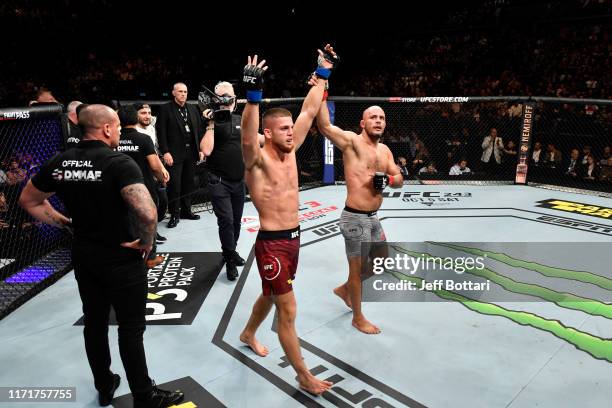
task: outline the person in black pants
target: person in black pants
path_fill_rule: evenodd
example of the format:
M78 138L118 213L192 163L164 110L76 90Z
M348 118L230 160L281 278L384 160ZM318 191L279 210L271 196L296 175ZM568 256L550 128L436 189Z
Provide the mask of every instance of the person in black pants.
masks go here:
M186 85L182 83L175 83L172 93L175 98L170 102L161 106L156 125L156 131L158 139L160 152L170 174L170 179L167 189L170 218L167 228L175 228L179 222L179 218L196 220L201 217L191 212L191 194L194 188L195 165L199 158L199 143L203 133L201 115L197 107L186 103L188 91Z
M235 106L235 95L233 87L229 82L219 82L215 87L215 93L220 96L223 103L217 111L205 110L203 115L208 119L208 124L200 145L200 150L206 158L208 173L208 186L214 211L217 218L220 238L223 255L226 265L227 278L231 281L235 280L238 276L237 266L243 266L246 261L237 253L236 248L240 233L241 223L245 198L244 165L242 157L240 125L242 116L233 113Z
M147 282L143 259L151 249L157 221L155 205L144 183L142 174L136 163L127 155L111 150L119 145L120 122L116 113L107 105L89 105L80 112L79 121L84 136L77 146L51 158L27 184L20 197L20 205L33 217L45 223L59 227L72 227L74 235L72 250L72 260L83 306L85 349L99 395L99 403L103 406L110 405L121 378L110 370L111 359L108 340L109 313L112 305L117 315L120 353L134 401L134 407L165 407L181 401L184 397L181 391L170 392L158 389L149 377L143 343L147 294ZM55 193L62 200L71 216L72 221L54 209L47 199Z
M169 178L169 174L164 167L156 153L154 145L150 137L143 133L139 132L136 128L138 121L138 113L134 106L129 105L120 107L118 114L121 124L121 129L119 145L116 150L124 153L131 157L138 165L143 175L144 183L152 197L157 208L159 208L159 201L157 183L156 179L165 186ZM157 248L157 233L156 238L153 243L151 252L146 262L147 268L151 269L163 262L164 258L156 254Z

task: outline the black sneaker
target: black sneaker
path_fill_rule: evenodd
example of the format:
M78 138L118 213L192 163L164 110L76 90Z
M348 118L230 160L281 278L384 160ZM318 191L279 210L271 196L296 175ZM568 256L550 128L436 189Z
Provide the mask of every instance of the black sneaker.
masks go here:
M111 388L108 392L99 392L99 405L102 406L106 406L110 405L114 397L114 394L116 390L120 384L120 376L117 374L113 374L113 384Z
M167 228L174 228L178 225L179 221L179 217L176 215L172 215L167 225Z
M232 255L231 255L234 261L237 266L244 266L245 264L245 260L241 257L237 251L233 251Z
M239 276L238 271L236 267L236 263L231 260L226 262L226 267L227 277L229 281L234 281Z
M162 236L158 233L156 233L156 241L160 242L161 240L162 242L167 240L167 238Z
M181 390L171 391L162 390L153 385L153 389L145 396L134 398L134 408L165 408L176 404L177 403L182 401L184 397L184 393Z

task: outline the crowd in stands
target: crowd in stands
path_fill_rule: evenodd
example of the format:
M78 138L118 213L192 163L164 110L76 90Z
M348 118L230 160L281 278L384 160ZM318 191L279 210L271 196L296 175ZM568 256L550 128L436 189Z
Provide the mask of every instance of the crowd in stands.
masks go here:
M610 2L599 0L544 1L537 4L520 0L490 0L452 7L427 25L410 20L398 30L383 26L377 38L354 45L340 40L337 49L344 47L346 64L340 68L331 85L331 94L357 96L532 95L588 98L608 98L612 89L610 76L612 47L610 39ZM159 99L168 95L172 83L179 80L190 82L193 89L222 77L232 81L243 64L244 46L237 42L234 53L205 35L206 30L202 27L202 37L173 42L169 48L161 45L152 30L160 31L158 27L122 33L120 27L128 15L135 13L129 21L136 21L140 17L154 25L158 23L140 8L126 9L106 0L63 0L56 5L34 0L4 2L0 6L0 24L13 33L28 32L35 37L29 40L15 35L3 39L3 50L15 57L3 62L3 75L0 79L0 106L22 105L31 99L40 86L51 86L60 102L81 99L102 101L114 99ZM285 59L281 49L269 56L273 69L266 91L269 96L285 97L302 95L307 72L302 61ZM95 15L114 16L117 20L117 32L104 34L116 41L102 46L89 44L87 31L97 30ZM36 47L36 43L49 44L45 50Z

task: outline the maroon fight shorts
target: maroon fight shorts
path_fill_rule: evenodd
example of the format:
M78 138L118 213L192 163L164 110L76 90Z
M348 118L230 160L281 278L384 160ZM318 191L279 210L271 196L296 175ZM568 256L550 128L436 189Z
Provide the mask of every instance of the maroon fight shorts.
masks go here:
M257 237L255 245L255 255L262 283L262 292L264 296L281 295L292 291L292 285L297 268L299 254L300 240L300 229L299 226L293 229L280 231L259 231Z

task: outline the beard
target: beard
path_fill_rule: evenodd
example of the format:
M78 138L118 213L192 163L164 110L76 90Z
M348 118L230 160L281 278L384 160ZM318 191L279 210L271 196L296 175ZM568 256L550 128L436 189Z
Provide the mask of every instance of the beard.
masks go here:
M377 141L380 141L381 137L382 139L383 131L377 132L379 131L367 131L366 129L366 133L370 139Z
M293 144L289 146L285 143L276 143L275 141L274 146L283 153L290 153L294 148L294 144Z

